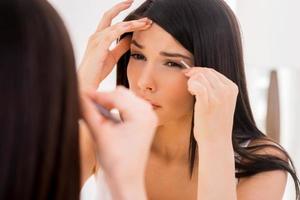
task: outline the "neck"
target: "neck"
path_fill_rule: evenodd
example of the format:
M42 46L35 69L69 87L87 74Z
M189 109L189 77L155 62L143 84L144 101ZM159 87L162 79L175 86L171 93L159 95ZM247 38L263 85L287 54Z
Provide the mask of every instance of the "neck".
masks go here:
M191 127L192 115L187 115L179 119L166 123L162 125L158 126L153 142L151 150L151 153L167 162L182 162L186 163L188 160L189 151L190 135Z

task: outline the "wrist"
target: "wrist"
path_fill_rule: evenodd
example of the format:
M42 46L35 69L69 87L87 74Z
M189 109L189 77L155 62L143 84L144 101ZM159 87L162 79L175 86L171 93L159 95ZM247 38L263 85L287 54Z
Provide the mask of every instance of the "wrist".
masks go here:
M223 131L225 130L216 131L212 133L207 133L196 131L200 129L194 128L194 136L197 143L203 143L201 142L210 143L214 143L228 145L232 145L232 135L231 131Z
M226 153L226 152L231 154L232 152L233 154L233 147L231 138L225 138L220 136L218 137L198 137L196 140L199 150L203 149L206 153L207 151L212 152L218 152L222 154Z
M79 66L78 70L77 70L79 85L84 89L96 89L98 88L100 83L101 83L103 79L102 77L97 75L97 73L89 71L85 66Z
M113 199L127 200L138 199L142 200L146 200L146 192L145 187L144 178L139 176L130 178L129 177L125 179L120 177L112 176L107 176L106 179L110 189Z

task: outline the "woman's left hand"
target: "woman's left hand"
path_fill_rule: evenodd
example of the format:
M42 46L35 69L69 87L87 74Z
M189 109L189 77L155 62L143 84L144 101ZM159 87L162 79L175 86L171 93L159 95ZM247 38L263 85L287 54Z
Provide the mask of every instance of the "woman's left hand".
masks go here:
M189 69L184 72L187 77L189 77L188 83L188 89L191 94L195 95L196 100L194 110L194 135L197 142L208 139L213 139L211 140L220 139L225 139L225 141L231 142L234 112L235 111L236 101L238 93L238 89L237 85L222 74L211 68L199 67L194 67Z

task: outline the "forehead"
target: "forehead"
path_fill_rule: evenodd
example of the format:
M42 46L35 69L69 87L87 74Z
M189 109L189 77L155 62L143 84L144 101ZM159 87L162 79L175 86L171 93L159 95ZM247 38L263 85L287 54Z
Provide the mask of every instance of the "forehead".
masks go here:
M180 51L185 53L189 55L191 55L191 53L187 50L171 35L170 34L155 23L153 23L151 27L149 29L142 31L137 31L133 33L132 39L136 41L147 49L150 48L158 50L169 50Z

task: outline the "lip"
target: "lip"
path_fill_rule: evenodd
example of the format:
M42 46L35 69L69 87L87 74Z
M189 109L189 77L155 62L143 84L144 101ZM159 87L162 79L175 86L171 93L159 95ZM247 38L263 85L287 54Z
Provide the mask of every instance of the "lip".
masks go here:
M152 105L153 109L157 109L162 107L161 106L155 103L150 100L143 98L150 103Z
M162 107L154 104L151 104L153 108L154 109L158 109Z

